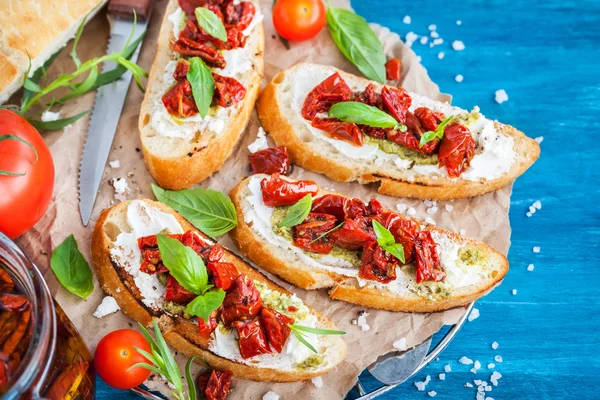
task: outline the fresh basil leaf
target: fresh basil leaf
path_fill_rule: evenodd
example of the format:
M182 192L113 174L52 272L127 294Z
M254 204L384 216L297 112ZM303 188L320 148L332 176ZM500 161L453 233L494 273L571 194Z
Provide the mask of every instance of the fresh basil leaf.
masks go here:
M386 80L385 66L386 58L381 43L377 36L371 29L365 19L353 12L344 9L328 7L327 12L327 18L328 28L333 40L344 56L354 64L367 78L384 84Z
M199 188L176 191L167 191L152 183L152 189L157 199L173 208L191 223L206 234L214 238L227 232L236 227L237 223L237 216L235 208L229 197L221 192Z
M189 58L189 69L186 76L191 86L194 99L196 105L202 118L204 118L207 114L213 98L214 90L214 80L210 69L201 58L197 57Z
M52 255L50 264L51 268L61 284L69 291L85 300L92 292L94 288L92 274L89 265L77 247L77 243L72 233L54 251Z
M452 121L453 117L454 116L450 116L440 123L435 131L428 131L422 134L420 141L419 147L422 147L430 141L437 137L437 138L442 139L443 137L445 127Z
M301 325L293 324L288 326L291 327L289 328L305 332L311 333L319 335L341 335L346 334L346 332L337 330L319 329Z
M58 130L62 129L76 121L91 111L92 110L88 110L73 116L52 121L28 120L36 129L45 131Z
M200 26L205 32L211 36L216 38L224 42L227 42L227 33L222 21L220 17L208 8L202 7L197 7L195 10L195 15Z
M287 227L292 227L301 224L306 218L310 212L312 205L312 194L308 194L305 196L295 204L291 206L283 220L280 222L280 226Z
M395 239L391 232L377 221L373 219L372 225L376 235L378 244L386 251L394 256L404 263L405 261L404 252L402 244L395 242Z
M345 122L351 122L362 125L365 125L378 128L394 128L398 123L394 117L375 107L359 102L349 101L334 104L329 111L329 117L333 117Z
M25 89L26 89L32 92L37 93L41 91L42 90L39 85L28 78L28 79L25 80L24 85Z
M403 245L399 243L396 243L385 247L384 250L391 254L398 259L403 263L405 263L405 257L404 252Z
M186 306L186 311L188 314L202 318L205 322L209 320L211 312L219 308L223 302L225 296L225 292L221 289L216 290L212 290L207 292L203 295L198 296L193 300Z
M191 248L182 244L177 240L164 235L159 234L157 237L158 246L164 265L168 268L171 275L187 290L195 294L201 294L208 281L208 275L202 258Z

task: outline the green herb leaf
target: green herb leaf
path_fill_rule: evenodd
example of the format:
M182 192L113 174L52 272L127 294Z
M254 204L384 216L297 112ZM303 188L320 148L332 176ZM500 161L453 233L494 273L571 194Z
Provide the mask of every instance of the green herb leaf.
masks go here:
M220 17L215 14L214 12L207 8L203 7L197 7L195 10L195 15L200 26L205 32L211 36L216 38L224 42L227 42L227 33L222 21Z
M364 18L350 11L344 9L328 7L327 12L327 18L328 28L333 40L344 56L349 60L368 78L384 84L386 80L385 67L386 58L381 43Z
M79 119L91 111L92 110L87 110L83 112L75 115L71 117L64 118L53 121L28 120L36 129L44 131L59 130L71 124Z
M280 226L287 227L292 227L301 224L306 218L310 212L312 205L312 194L307 194L295 204L291 206L283 220L280 222Z
M300 332L294 329L292 329L292 332L297 339L297 340L303 344L312 351L316 354L318 354L318 352L304 337Z
M7 140L12 140L20 142L25 144L32 149L35 155L35 159L34 164L38 159L38 155L37 151L33 145L29 142L22 138L15 135L9 134L0 134L0 142ZM0 175L9 176L24 176L25 173L12 172L4 170L0 170Z
M182 393L183 386L179 370L172 353L169 348L161 332L156 320L153 320L154 332L155 332L156 342L160 355L164 362L165 370L166 374L163 373L167 378L170 383L174 385L178 393Z
M437 137L437 138L442 139L444 132L445 127L452 121L453 117L454 116L450 116L440 123L435 131L428 131L423 134L420 139L419 147L422 147L430 141Z
M42 89L41 88L38 84L34 82L30 79L26 79L24 85L25 89L35 93L41 92Z
M85 300L92 292L94 288L92 274L89 265L77 247L77 243L73 235L69 235L54 251L52 255L50 264L53 271L61 284L69 291Z
M346 332L337 330L320 329L296 324L292 324L288 326L292 329L298 330L299 331L306 332L319 335L341 335L346 334Z
M394 117L375 107L360 102L350 101L333 104L329 111L329 117L337 118L342 121L348 122L380 128L394 128L398 123Z
M195 382L191 373L191 366L194 360L194 359L199 356L193 355L195 356L190 357L186 363L185 370L187 386L188 386L188 398L192 400L196 400L197 398Z
M404 251L402 244L396 243L393 234L385 227L375 220L373 220L372 225L376 235L378 244L386 251L391 254L398 259L403 263L405 262L405 258Z
M225 293L222 289L218 289L209 291L202 295L198 296L193 300L186 306L186 312L191 315L197 316L203 319L206 323L209 319L211 312L219 308L223 302L225 297Z
M216 237L225 233L236 227L237 223L237 216L235 208L229 197L221 192L199 188L176 191L167 191L152 183L152 189L157 199L173 208L191 223L206 234L212 237Z
M34 83L38 83L43 75L45 75L45 71L49 68L53 61L59 56L60 50L55 53L40 67L35 71L29 79ZM34 94L32 91L25 89L22 97L21 104L22 106L28 102ZM29 73L29 70L25 75L26 77ZM30 62L28 70L30 69L31 62Z
M163 375L163 371L160 369L154 366L147 363L141 362L140 362L133 365L126 370L128 371L138 367L146 369L161 375ZM137 351L141 350L136 348Z
M72 91L60 99L57 103L62 103L71 99L77 97L86 93L93 87L96 82L98 78L98 68L95 64L90 71L86 79L75 87Z
M208 275L202 258L191 248L183 244L177 240L164 235L159 234L157 237L158 246L164 265L168 268L171 275L187 290L195 294L202 294L203 290L207 285L208 281Z
M213 98L214 90L214 80L210 69L201 58L197 57L189 58L189 69L186 76L191 86L194 99L196 105L202 118L206 117Z
M71 53L71 56L76 67L78 68L81 66L81 62L78 57L76 51L78 43L82 35L85 24L89 15L88 13L87 15L85 15L76 32Z

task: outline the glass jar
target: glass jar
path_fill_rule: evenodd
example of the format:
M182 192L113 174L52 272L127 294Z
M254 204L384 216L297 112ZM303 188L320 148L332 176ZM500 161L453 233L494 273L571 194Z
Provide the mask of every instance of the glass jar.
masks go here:
M4 305L0 303L0 396L1 400L24 399L43 399L56 400L60 399L85 400L94 398L95 377L92 356L80 335L53 298L40 272L8 237L0 232L0 302L4 301Z

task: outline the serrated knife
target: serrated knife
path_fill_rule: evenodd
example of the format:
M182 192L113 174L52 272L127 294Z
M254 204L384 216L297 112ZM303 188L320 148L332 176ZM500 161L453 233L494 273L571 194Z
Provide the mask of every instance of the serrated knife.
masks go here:
M78 183L80 212L83 224L87 226L91 217L97 194L110 151L132 76L131 72L127 71L120 79L98 89L83 150L80 166ZM134 10L137 17L137 23L131 40L137 38L146 31L152 8L153 0L110 0L108 7L109 18L111 29L107 50L107 54L122 51L134 27ZM102 71L108 71L118 67L115 62L105 62ZM132 55L130 61L136 64L141 43Z

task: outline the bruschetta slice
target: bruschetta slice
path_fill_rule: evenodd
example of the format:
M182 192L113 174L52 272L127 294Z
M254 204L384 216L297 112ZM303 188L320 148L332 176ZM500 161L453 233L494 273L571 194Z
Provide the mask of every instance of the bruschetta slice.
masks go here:
M169 0L157 42L157 48L139 118L139 127L144 158L149 171L162 187L172 189L186 188L207 178L220 169L233 150L246 127L254 107L263 74L263 59L264 37L261 13L259 3L248 0L237 2L232 0L213 5L208 2L200 7L207 8L221 19L227 33L227 43L207 34L199 25L195 16L195 2L188 0ZM188 69L187 60L198 56L211 69L214 80L214 94L212 104L203 118L199 112L187 75Z
M284 382L304 380L326 373L342 361L348 349L340 336L308 334L302 337L311 344L316 353L290 333L290 324L312 328L334 330L333 323L292 294L276 285L236 256L196 229L175 211L162 203L141 199L121 203L103 212L94 229L92 244L92 257L101 286L106 293L114 297L124 313L146 326L150 326L156 318L166 341L177 350L188 356L198 355L206 360L213 368L232 371L236 376L251 380ZM222 290L226 293L221 307L212 312L208 322L199 317L188 315L186 306L195 297L173 277L163 262L163 255L157 246L157 237L160 233L193 249L206 265L210 290Z
M534 163L540 152L539 144L514 128L485 118L477 108L470 112L399 88L385 86L344 72L333 67L302 62L276 75L262 93L256 105L263 127L278 146L286 146L293 161L303 167L342 182L355 181L362 183L379 182L379 192L386 195L437 200L469 197L496 190L512 182ZM381 118L368 125L352 121L364 121L364 115L354 112L341 120L332 115L332 107L343 102L361 103L363 108L374 108L394 123L393 127L380 128Z
M490 292L504 277L508 269L508 259L487 245L383 208L375 198L368 203L320 189L313 181L300 181L277 175L258 174L249 177L232 190L230 196L237 209L238 226L229 233L234 242L244 255L266 270L303 289L330 288L329 297L368 307L405 312L436 312L467 304ZM309 194L313 197L309 213L304 220L292 227L282 222L299 199ZM374 228L376 222L388 231L388 238L380 239ZM402 256L398 252L398 243L402 249Z

